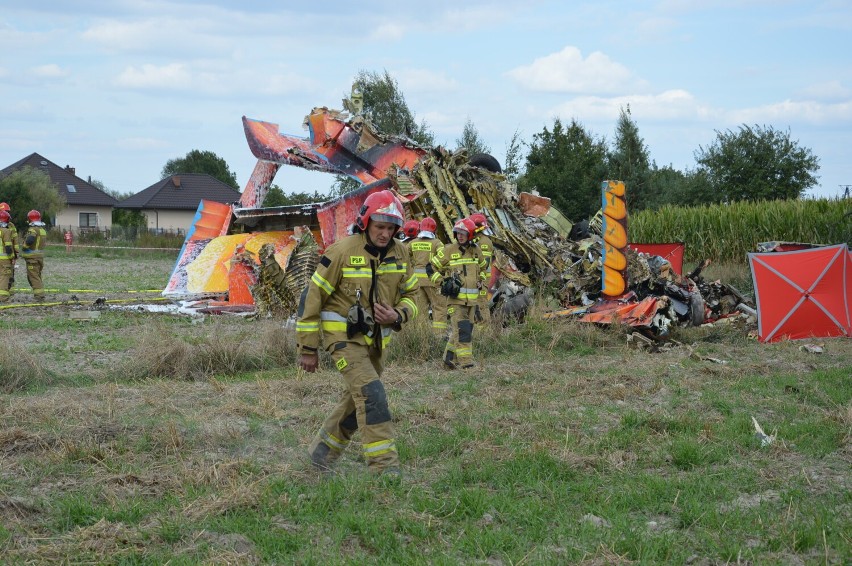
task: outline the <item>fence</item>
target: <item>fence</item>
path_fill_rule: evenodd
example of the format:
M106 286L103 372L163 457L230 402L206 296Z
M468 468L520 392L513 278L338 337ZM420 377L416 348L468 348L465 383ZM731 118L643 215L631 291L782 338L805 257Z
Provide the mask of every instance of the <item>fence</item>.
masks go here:
M118 245L124 247L180 248L184 242L186 234L185 230L179 229L175 230L151 229L144 227L137 227L113 226L109 228L101 227L54 226L48 229L48 242L66 244L66 234L70 232L73 245Z

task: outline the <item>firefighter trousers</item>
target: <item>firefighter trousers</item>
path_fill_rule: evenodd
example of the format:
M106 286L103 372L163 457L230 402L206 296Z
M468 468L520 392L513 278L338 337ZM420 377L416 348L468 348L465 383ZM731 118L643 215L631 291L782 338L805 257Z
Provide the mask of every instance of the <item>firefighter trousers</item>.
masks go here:
M416 300L418 304L418 308L421 313L426 313L431 306L432 319L431 324L433 333L441 337L445 337L447 329L447 311L446 298L440 294L438 287L434 286L419 286L416 292Z
M444 362L446 366L453 369L459 367L464 368L473 367L472 349L473 317L475 313L476 304L468 305L457 304L448 306L448 311L450 319L450 335L444 353Z
M0 259L0 302L6 302L10 300L11 294L9 290L10 286L10 282L13 276L13 265L11 260L5 259Z
M33 291L34 299L41 300L45 298L44 286L41 275L44 263L44 258L25 258L28 281Z
M360 430L363 454L370 471L379 473L388 468L399 466L399 462L385 389L380 378L383 368L381 354L361 344L338 342L331 347L331 356L344 381L346 388L340 400L326 419L309 447L309 452L313 464L322 469L329 469L348 446L356 430Z
M480 294L477 304L474 320L477 325L487 325L491 323L491 315L489 307L489 299L483 290Z

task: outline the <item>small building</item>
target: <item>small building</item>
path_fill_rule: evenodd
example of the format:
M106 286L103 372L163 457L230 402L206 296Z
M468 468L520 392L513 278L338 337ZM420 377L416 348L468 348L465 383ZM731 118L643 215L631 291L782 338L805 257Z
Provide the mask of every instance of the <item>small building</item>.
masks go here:
M115 208L138 210L146 216L148 229L157 232L168 232L185 233L191 227L201 199L229 204L239 201L241 193L225 183L208 174L176 174L163 179L143 190L119 202Z
M64 197L67 207L58 213L51 221L54 226L80 231L110 229L112 224L112 210L118 203L117 199L91 184L91 177L86 181L77 176L75 168L68 165L61 167L37 153L32 154L0 171L0 179L16 171L28 166L36 170L44 172L48 176L60 195Z

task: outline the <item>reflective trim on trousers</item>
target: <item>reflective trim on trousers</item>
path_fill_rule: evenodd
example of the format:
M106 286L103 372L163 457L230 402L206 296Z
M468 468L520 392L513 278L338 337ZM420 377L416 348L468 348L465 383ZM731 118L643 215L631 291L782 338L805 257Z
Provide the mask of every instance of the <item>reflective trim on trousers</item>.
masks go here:
M319 435L324 443L330 448L339 452L341 452L345 450L349 443L349 441L339 439L334 436L323 429L319 431Z
M396 448L394 439L387 439L368 444L363 445L363 453L366 458L373 458L391 452L396 452Z

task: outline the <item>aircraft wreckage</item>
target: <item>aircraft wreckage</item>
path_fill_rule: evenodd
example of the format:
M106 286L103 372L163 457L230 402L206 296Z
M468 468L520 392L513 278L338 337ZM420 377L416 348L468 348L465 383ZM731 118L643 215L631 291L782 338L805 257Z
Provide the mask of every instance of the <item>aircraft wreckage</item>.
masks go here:
M346 236L364 199L373 192L390 188L398 194L410 219L436 218L439 238L448 243L455 220L479 211L488 217L495 249L489 292L495 315L522 317L535 292L551 294L562 308L548 313L548 317L569 316L593 323L623 323L654 337L666 336L671 325L697 325L752 309L752 303L732 287L700 278L703 262L688 275L682 275L683 244L644 245L628 243L624 184L613 180L602 182L602 209L591 219L574 224L555 209L547 198L521 191L502 174L498 163L490 155L421 147L405 137L383 135L361 114L316 107L304 120L308 138L281 134L277 124L242 117L250 150L258 161L238 203L230 205L202 200L163 296L174 300L193 301L207 312L256 312L260 315L293 316L300 293L309 281L323 248ZM270 184L283 164L355 178L363 185L359 189L324 203L262 208ZM353 109L348 99L343 106Z

